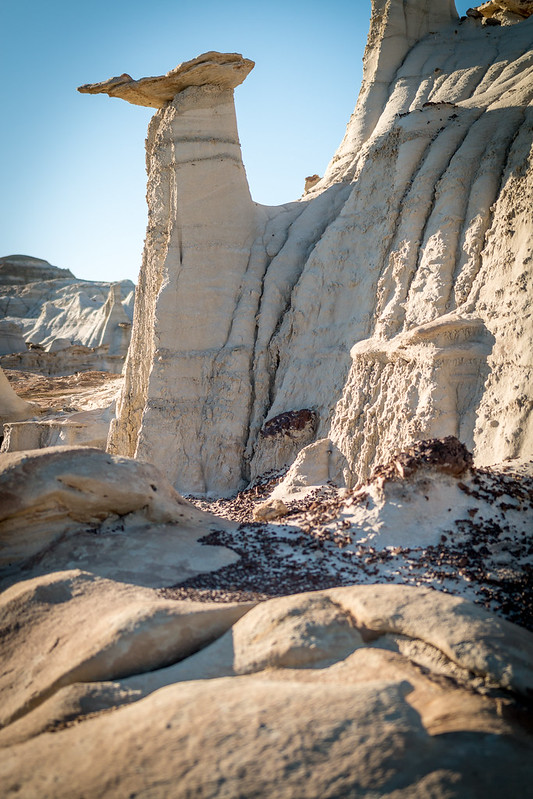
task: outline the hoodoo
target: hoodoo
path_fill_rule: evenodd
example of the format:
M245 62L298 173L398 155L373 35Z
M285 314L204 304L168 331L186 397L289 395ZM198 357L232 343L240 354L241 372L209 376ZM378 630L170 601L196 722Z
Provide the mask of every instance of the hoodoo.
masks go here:
M324 177L311 186L300 201L272 209L254 205L250 198L237 139L232 91L253 65L238 55L205 54L162 77L132 81L128 75L84 89L159 107L150 125L147 142L149 222L125 386L109 445L112 452L139 456L161 466L181 491L231 493L261 472L292 463L304 445L327 438L333 473L348 484L365 477L394 450L420 438L456 435L475 451L476 464L490 464L507 457L530 456L533 449L530 287L533 258L532 218L533 24L524 3L519 11L502 6L460 19L451 0L374 0L361 93L345 136ZM282 429L273 437L262 432L271 419L305 409L314 415L312 434L304 439Z
M251 71L254 63L235 54L207 53L161 77L131 81L123 77L80 89L85 92L110 94L137 104L160 107L150 125L147 144L149 221L143 264L139 281L126 384L110 440L110 450L157 462L163 455L167 472L178 485L184 462L191 464L184 481L191 490L204 491L219 479L222 486L238 484L241 478L241 452L245 429L232 430L236 423L228 419L227 429L220 429L221 417L214 403L209 404L211 384L218 371L217 354L227 345L257 226L255 209L249 193L238 140L232 89ZM219 450L218 466L207 464L202 453L204 442L197 427L201 422ZM248 363L242 363L241 371L248 378ZM236 347L234 365L242 360Z

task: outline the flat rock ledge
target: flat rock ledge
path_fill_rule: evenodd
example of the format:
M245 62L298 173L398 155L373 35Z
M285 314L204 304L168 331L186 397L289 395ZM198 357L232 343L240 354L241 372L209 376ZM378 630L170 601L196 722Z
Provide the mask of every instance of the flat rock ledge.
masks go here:
M216 85L224 89L232 89L241 84L256 64L252 61L244 58L241 54L233 53L223 54L211 51L182 63L162 76L146 77L136 80L126 73L98 83L82 85L78 89L79 93L96 94L102 93L123 99L133 104L156 108L161 108L180 92L192 86Z

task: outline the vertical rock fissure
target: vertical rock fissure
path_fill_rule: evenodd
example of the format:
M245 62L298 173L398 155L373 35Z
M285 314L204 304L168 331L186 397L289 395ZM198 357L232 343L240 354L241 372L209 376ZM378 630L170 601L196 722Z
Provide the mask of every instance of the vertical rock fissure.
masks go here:
M417 262L415 269L408 278L406 288L405 296L408 302L416 276L420 269L424 255L424 244L427 237L427 233L435 207L440 184L444 179L449 168L454 158L467 138L470 132L470 126L466 126L463 136L459 140L452 151L442 169L439 176L435 181L434 187L431 196L429 205L426 212L423 226L420 237L420 245L418 249ZM404 322L404 329L409 326L410 322L406 319ZM436 138L437 142L440 135L440 131ZM415 324L411 321L411 325Z

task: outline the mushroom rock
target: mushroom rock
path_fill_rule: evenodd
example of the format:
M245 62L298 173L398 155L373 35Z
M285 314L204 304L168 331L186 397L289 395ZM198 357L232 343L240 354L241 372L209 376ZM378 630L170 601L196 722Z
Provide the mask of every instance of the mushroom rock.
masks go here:
M148 95L144 104L162 106L150 123L147 146L149 222L137 295L131 346L126 369L126 388L117 412L118 420L111 434L111 451L128 453L155 462L164 453L166 473L175 481L184 461L192 466L183 484L196 492L238 484L241 480L242 452L247 433L246 416L235 405L239 398L238 380L249 385L250 350L248 331L236 331L234 321L238 304L254 305L260 291L245 287L247 275L254 267L249 255L258 230L258 213L250 197L238 139L232 89L246 77L254 63L234 54L207 53L160 78L143 79L135 83ZM141 95L130 92L130 85L113 81L81 89L88 92L108 91L138 103ZM211 438L218 455L203 467L204 434Z
M499 19L502 24L516 22L522 19L527 19L533 12L533 0L491 0L482 4L476 9L480 15L486 19Z
M533 258L532 222L533 24L524 16L517 25L484 26L469 16L460 21L452 0L374 0L360 96L343 140L324 175L299 201L276 208L257 207L250 199L237 139L232 91L219 75L223 65L234 77L237 61L208 53L160 78L133 82L144 91L155 85L177 94L150 95L152 105L164 103L151 122L147 139L149 220L124 390L108 444L110 451L142 458L163 466L180 491L230 493L268 468L279 467L281 449L261 433L266 421L307 408L314 415L313 437L331 441L348 484L367 477L375 465L415 439L456 435L474 451L477 465L498 462L508 457L530 457L533 449L530 287ZM125 78L83 89L126 97L131 81ZM289 466L310 440L283 436L283 458Z

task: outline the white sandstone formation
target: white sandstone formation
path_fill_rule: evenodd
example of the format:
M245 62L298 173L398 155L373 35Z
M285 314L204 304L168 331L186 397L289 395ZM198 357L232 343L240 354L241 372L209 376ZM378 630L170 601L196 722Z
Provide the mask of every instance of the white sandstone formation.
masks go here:
M106 347L109 355L125 358L129 347L131 323L131 316L126 311L122 299L122 283L112 283L109 288L108 298L102 307L92 333L87 340L87 345L94 347Z
M156 462L164 450L164 471L174 479L185 462L192 473L190 486L202 492L208 483L237 484L241 481L242 440L246 432L238 410L234 409L236 381L249 381L245 332L234 329L232 321L238 304L254 302L253 293L242 286L249 265L250 251L257 232L257 216L251 200L242 163L233 102L233 88L244 80L254 63L234 54L207 53L162 77L135 82L134 102L161 107L150 124L147 147L149 182L149 220L143 264L137 294L133 339L127 364L127 387L118 412L122 422L112 431L113 449ZM82 87L81 91L131 98L131 83L113 80L104 84ZM204 427L218 453L207 478L202 474L204 437ZM219 353L234 338L246 346L233 347L232 368L219 361ZM204 400L213 385L221 389L209 408ZM221 387L226 375L230 382L225 395ZM142 98L136 91L142 83Z
M483 25L471 16L459 20L452 0L374 0L361 93L345 136L324 177L295 204L266 209L251 202L237 144L231 89L220 86L220 64L231 70L236 57L207 54L168 74L184 75L177 94L154 115L147 140L149 223L125 387L109 443L110 451L141 457L162 465L177 488L193 492L231 492L261 472L289 464L313 438L332 440L347 485L367 476L375 465L414 439L455 434L475 451L477 464L532 454L531 269L533 264L531 135L533 86L533 22L524 16L514 25ZM282 428L275 437L262 435L272 419L306 410L317 420L310 438L303 439ZM84 89L128 98L130 82L117 79ZM202 80L208 81L210 63L218 65L210 85L185 87L184 78L202 65ZM165 77L134 82L135 102L140 102L136 86L175 86Z
M133 316L134 284L128 280L112 283L79 280L68 270L52 266L45 261L25 256L10 256L0 259L0 319L3 325L14 324L19 326L23 340L37 344L49 350L55 340L67 340L70 344L94 347L107 346L110 356L120 355L124 359L129 341L129 326ZM0 354L20 353L20 339L16 343L16 349L11 349L12 339L7 340L0 327Z
M38 408L25 400L22 399L15 393L3 371L0 366L0 435L2 431L2 427L5 423L17 421L30 418L38 413Z

